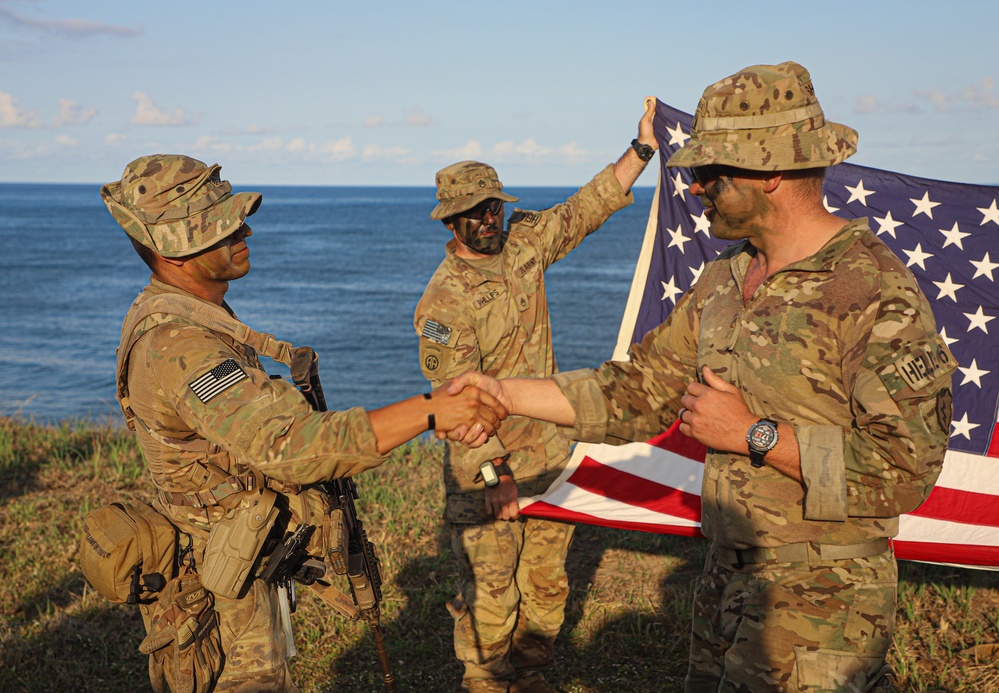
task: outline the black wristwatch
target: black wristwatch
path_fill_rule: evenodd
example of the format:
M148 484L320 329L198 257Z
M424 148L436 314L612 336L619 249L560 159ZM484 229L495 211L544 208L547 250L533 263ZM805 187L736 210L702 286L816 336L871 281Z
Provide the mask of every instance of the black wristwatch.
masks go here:
M656 151L649 145L641 143L637 138L632 140L631 145L634 150L640 159L644 162L650 161Z
M778 433L777 422L771 419L761 419L752 425L748 431L746 439L749 446L751 467L758 468L763 467L765 455L777 445L779 437Z

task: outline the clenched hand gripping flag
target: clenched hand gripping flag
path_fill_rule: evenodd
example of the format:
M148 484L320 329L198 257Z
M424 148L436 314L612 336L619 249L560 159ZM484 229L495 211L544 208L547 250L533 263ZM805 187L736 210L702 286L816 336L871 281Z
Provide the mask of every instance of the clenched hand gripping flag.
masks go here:
M825 189L825 207L843 218L869 217L872 229L912 271L932 304L938 327L959 362L954 378L954 418L945 465L933 493L919 509L902 517L895 547L898 558L999 570L999 322L999 285L999 186L979 186L929 180L843 163L829 169ZM699 536L701 480L705 450L699 443L680 434L674 427L648 442L617 446L579 444L565 472L546 494L522 502L525 514L629 529ZM690 174L688 169L667 169L664 162L688 139L692 116L658 103L654 124L660 147L660 178L614 358L626 360L628 347L665 319L673 306L725 244L711 237L700 199L689 194Z

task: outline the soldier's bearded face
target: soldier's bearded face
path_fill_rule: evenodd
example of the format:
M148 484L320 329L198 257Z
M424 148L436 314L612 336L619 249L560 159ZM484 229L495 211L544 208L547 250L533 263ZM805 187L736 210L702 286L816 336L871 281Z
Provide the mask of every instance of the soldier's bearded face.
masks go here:
M252 234L252 229L245 223L238 230L192 258L188 262L196 268L199 276L206 280L213 281L230 281L244 276L250 271L249 249L245 239Z
M488 200L455 218L453 225L453 230L459 240L473 252L483 255L495 255L501 253L507 237L507 233L503 231L505 212L502 200Z
M694 180L690 190L694 194L699 196L704 205L712 236L724 240L736 240L759 235L767 201L757 182L762 179L758 173L748 171L746 176L739 175L741 171L727 167L709 166L693 168Z

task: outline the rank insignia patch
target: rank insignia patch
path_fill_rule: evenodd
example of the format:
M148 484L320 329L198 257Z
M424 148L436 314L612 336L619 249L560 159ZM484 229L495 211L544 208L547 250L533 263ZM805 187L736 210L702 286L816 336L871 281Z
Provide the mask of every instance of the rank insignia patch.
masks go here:
M449 343L452 332L452 328L444 325L433 320L428 319L425 324L422 334L423 337L446 346Z
M189 386L202 403L206 403L248 376L233 359L229 359L191 382Z

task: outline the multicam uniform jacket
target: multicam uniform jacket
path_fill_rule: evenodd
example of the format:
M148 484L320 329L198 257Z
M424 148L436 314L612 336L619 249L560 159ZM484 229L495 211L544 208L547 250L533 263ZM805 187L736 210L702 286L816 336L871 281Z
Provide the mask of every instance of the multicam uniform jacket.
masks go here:
M240 490L240 482L254 470L268 479L272 486L286 485L293 493L297 486L337 477L353 475L382 463L367 413L361 407L339 412L315 413L295 387L284 380L271 379L261 367L254 349L220 332L212 331L192 316L157 314L136 321L132 319L148 300L177 296L197 303L198 312L211 317L216 311L230 317L231 312L153 279L131 306L124 322L119 357L119 385L127 368L126 402L137 419L135 426L163 511L175 521L205 532L224 513L215 501L224 494Z
M632 348L630 362L608 362L597 370L562 373L554 377L577 412L576 428L566 432L578 440L611 443L646 439L666 429L676 418L686 386L706 366L739 388L753 414L793 424L799 445L804 485L767 466L752 469L747 455L708 450L702 489L702 530L709 539L726 548L772 547L804 541L844 545L897 534L898 516L922 504L940 473L951 422L951 374L957 365L935 327L932 311L909 271L870 230L865 219L851 221L819 252L772 275L745 304L741 293L753 249L746 241L732 245L706 267L696 284L677 304L669 319Z
M544 277L547 267L564 257L615 212L633 202L633 196L623 192L610 165L564 203L540 212L516 210L509 219L509 236L501 255L473 264L455 256L453 240L447 246L446 257L432 277L415 312L414 325L420 338L420 360L423 373L435 386L466 371L479 371L495 377L550 376L556 371ZM480 463L506 455L521 497L543 492L559 473L569 455L569 445L550 424L512 416L503 422L499 433L478 449L449 445L445 455L446 517L453 522L477 522L486 518L482 481L478 474Z

